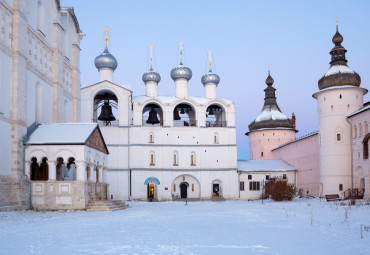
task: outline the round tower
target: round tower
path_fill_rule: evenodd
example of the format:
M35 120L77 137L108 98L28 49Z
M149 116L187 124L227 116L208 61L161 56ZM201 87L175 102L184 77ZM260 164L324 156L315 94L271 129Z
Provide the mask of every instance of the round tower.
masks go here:
M276 89L272 86L274 81L270 74L270 69L266 80L267 88L263 91L265 91L264 105L260 113L254 121L249 124L249 131L245 134L249 136L250 154L250 160L265 159L274 159L272 149L276 148L281 145L290 141L294 140L296 131L291 120L285 115L281 111L277 103L275 93Z
M208 98L212 99L217 98L217 93L216 89L220 81L220 77L215 73L212 72L212 60L211 55L212 51L210 50L208 50L209 54L209 72L202 76L201 81L205 88L205 97Z
M151 97L156 97L157 95L157 88L159 81L160 83L161 78L159 74L153 70L152 66L153 48L155 48L151 45L150 47L149 45L150 51L150 67L149 71L145 72L142 77L142 79L146 86L146 96Z
M192 77L192 73L191 69L183 65L182 60L182 47L183 43L180 43L180 64L172 69L170 75L171 73L171 78L174 80L176 88L176 97L182 98L188 96L188 82Z
M326 73L318 82L319 91L312 96L317 100L319 120L319 131L320 183L320 195L335 194L342 196L345 190L353 188L352 178L351 145L351 128L346 117L363 106L363 95L367 93L367 90L359 87L361 82L360 76L354 71L347 66L347 61L345 55L347 51L341 44L343 41L343 37L338 31L338 25L337 23L336 32L332 40L335 45L330 52L331 57L330 68Z

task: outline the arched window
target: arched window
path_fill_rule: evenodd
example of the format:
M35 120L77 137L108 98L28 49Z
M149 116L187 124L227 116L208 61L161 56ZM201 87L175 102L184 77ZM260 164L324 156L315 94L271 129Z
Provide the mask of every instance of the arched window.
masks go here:
M357 138L357 127L355 124L353 127L353 137L354 139Z
M39 0L38 3L38 24L37 28L40 32L44 33L44 24L45 20L44 13L44 8L42 2L42 0Z
M359 136L360 138L363 134L363 130L362 125L363 124L359 123Z
M339 184L339 191L343 191L343 184Z
M365 120L364 125L364 134L365 134L369 133L368 126L368 124Z
M368 133L365 137L363 141L363 157L364 159L368 159L369 157L369 145L370 133Z
M178 154L179 153L175 152L173 154L173 164L174 166L178 166Z
M142 117L142 125L145 126L163 126L163 111L161 107L157 104L153 103L149 103L143 108Z
M74 181L76 180L76 167L75 160L72 156L72 158L69 158L67 166L67 172L65 173L69 174L65 177L65 180Z
M173 111L173 126L179 126L184 127L195 126L197 125L196 120L196 113L192 106L190 104L186 103L177 104Z
M218 133L214 133L213 139L214 141L213 140L214 144L218 144L219 142L219 138Z
M36 124L41 124L42 122L42 114L43 116L42 109L43 105L42 92L42 86L39 81L38 83L37 81L36 85L35 98L35 120Z
M195 166L196 165L196 161L195 152L192 152L191 155L191 166Z
M153 166L155 165L155 157L154 152L150 152L150 165Z
M149 143L154 143L154 134L152 131L149 135Z

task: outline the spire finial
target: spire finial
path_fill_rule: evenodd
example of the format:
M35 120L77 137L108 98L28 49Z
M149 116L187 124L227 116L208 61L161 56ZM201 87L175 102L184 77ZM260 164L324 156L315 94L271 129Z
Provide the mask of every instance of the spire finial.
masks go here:
M270 74L271 64L269 64L268 67L268 72L270 76Z
M180 53L180 63L182 63L182 57L183 51L182 53L183 49L183 45L184 43L180 41L179 43Z
M338 17L336 17L336 32L338 32Z
M106 42L106 46L107 48L108 35L109 31L111 31L110 27L109 29L108 27L108 26L103 29L105 32L106 36L105 40Z
M154 46L152 45L149 46L150 50L150 67L152 70L152 64L153 50Z
M208 52L209 63L210 67L210 71L211 71L212 59L212 52L214 52L210 49L209 49L205 52Z

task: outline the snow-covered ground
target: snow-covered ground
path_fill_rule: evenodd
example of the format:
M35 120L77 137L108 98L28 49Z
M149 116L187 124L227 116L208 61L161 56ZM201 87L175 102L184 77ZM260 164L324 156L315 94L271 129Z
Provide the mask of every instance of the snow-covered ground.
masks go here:
M199 202L189 202L187 206L181 202L161 202L157 203L129 202L131 208L122 211L110 212L63 211L57 212L36 212L32 211L12 212L0 212L0 254L229 254L370 254L370 203L359 199L355 206L341 205L339 201L329 203L315 199L299 199L292 202L255 201ZM360 224L363 224L363 239L361 239Z

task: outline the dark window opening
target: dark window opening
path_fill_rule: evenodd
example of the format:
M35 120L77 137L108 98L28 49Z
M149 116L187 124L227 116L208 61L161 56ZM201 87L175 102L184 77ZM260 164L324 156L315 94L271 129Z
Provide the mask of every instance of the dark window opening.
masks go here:
M249 190L253 191L257 191L260 190L260 182L249 182Z
M248 180L252 180L252 175L248 175Z

